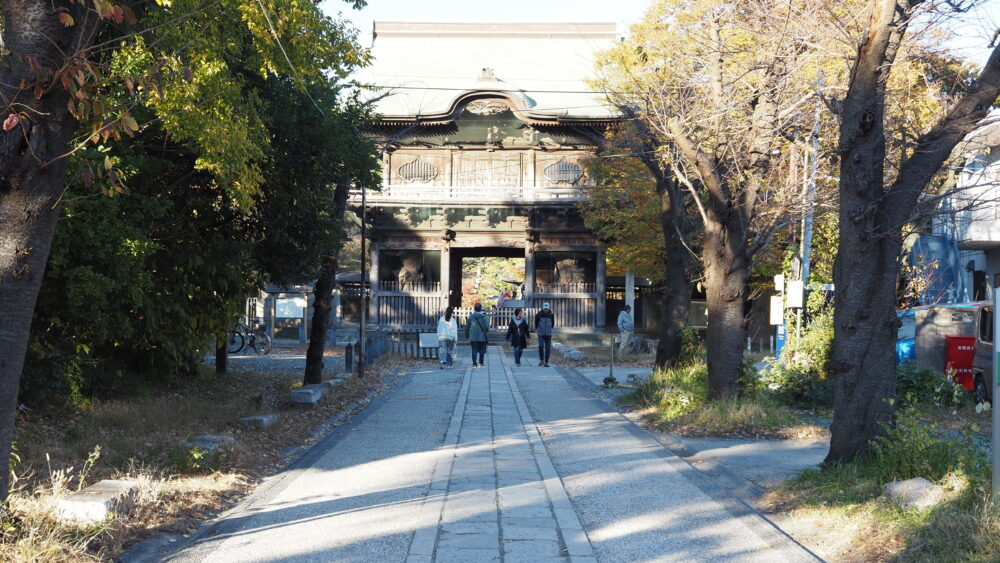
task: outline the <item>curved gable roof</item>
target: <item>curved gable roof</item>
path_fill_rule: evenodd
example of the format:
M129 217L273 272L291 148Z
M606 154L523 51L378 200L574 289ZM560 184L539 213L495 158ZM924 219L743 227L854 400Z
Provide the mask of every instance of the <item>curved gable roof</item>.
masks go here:
M618 115L603 99L600 93L590 92L584 80L591 73L594 51L607 47L620 37L615 23L518 24L487 24L375 22L374 66L361 77L362 81L376 86L376 109L385 123L398 122L443 123L453 120L470 100L489 97L506 99L519 119L534 124L606 121L617 119Z

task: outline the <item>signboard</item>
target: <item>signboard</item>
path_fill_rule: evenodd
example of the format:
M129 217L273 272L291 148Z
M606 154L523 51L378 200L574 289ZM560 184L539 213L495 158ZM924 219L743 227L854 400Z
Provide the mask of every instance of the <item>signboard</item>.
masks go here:
M275 300L275 317L282 318L302 318L307 305L307 301L305 297L283 297Z
M792 280L787 282L786 291L786 308L803 308L804 290L803 282L800 280Z
M435 348L439 347L439 341L437 333L419 333L419 348Z
M770 305L769 316L771 325L780 325L784 324L784 314L783 299L781 295L770 296Z

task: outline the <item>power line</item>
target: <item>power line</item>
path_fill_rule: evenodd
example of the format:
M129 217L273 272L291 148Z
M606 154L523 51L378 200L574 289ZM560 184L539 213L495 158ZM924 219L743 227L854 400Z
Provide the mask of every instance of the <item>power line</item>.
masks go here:
M319 112L321 116L325 116L325 113L312 96L304 82L292 63L283 45L261 0L257 0L258 5L272 34L292 73L294 78L298 81L302 89L314 106Z

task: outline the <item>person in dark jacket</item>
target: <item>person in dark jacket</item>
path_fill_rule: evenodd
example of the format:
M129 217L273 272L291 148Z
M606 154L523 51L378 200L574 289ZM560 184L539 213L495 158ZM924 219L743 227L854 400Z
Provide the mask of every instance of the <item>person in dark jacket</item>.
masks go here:
M483 307L481 303L474 304L474 312L468 318L466 322L466 331L472 350L472 367L475 368L485 366L485 357L488 341L487 337L488 333L489 321L483 312Z
M514 312L514 317L509 323L506 336L506 340L511 343L514 353L515 366L520 366L521 357L524 349L527 347L527 343L530 338L530 332L527 321L523 317L522 308L516 308Z
M538 338L539 352L539 366L543 366L548 367L551 348L551 341L554 325L554 315L550 308L550 303L543 303L543 309L536 314L534 323L535 325L535 331Z

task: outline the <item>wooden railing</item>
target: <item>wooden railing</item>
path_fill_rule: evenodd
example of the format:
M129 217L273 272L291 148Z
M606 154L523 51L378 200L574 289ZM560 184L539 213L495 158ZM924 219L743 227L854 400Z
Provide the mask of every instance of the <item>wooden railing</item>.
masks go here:
M549 284L539 282L536 286L535 293L593 293L597 291L597 283L580 283L558 284Z
M489 322L489 327L493 330L505 330L509 323L514 317L515 308L511 307L500 307L502 308L489 310L484 309L483 313L486 315ZM473 313L474 309L469 307L459 308L454 308L454 313L458 321L460 327L464 327L467 322L467 318ZM532 324L534 317L541 308L522 308L522 314L524 319Z
M573 202L587 199L589 187L575 186L543 187L511 186L436 186L414 185L388 185L377 191L369 190L366 195L366 201L377 202L388 201L429 203L447 201L488 202ZM362 193L358 190L352 190L351 195L352 202L360 201Z

